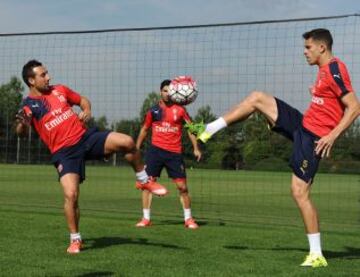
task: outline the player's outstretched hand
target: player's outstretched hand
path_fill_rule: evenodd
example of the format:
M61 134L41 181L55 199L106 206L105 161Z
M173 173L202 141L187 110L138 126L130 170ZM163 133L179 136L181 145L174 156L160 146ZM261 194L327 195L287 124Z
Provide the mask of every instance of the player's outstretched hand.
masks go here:
M197 161L199 162L202 156L202 154L200 150L196 149L195 151L194 149L194 155Z
M81 111L78 115L79 119L83 122L85 123L89 121L91 117L91 111Z
M21 109L19 109L15 117L16 117L16 122L19 123L26 125L30 125L31 119L32 118L32 114L31 110L25 111L25 109L23 108Z
M330 155L330 153L333 145L335 141L335 137L334 137L330 134L328 135L323 137L314 143L316 143L315 151L317 155L321 155L322 158L331 156Z

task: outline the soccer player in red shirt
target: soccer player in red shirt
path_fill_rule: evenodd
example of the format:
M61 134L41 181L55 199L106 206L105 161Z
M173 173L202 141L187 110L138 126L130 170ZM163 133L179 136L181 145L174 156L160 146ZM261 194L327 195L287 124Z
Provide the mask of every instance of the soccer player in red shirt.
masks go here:
M330 32L326 29L315 29L303 34L304 42L304 55L309 65L317 65L319 69L315 83L311 90L312 97L310 105L304 115L281 100L261 91L254 91L226 114L205 126L204 124L194 124L190 126L190 131L197 134L197 138L205 142L218 131L235 122L245 120L253 113L258 112L263 114L267 119L273 131L280 133L293 141L293 150L290 162L293 171L291 187L293 197L301 213L309 241L310 251L301 266L321 267L327 266L327 262L322 253L317 211L310 197L311 186L321 158L328 157L336 139L346 130L359 115L360 111L360 105L352 87L349 75L344 63L332 55L333 40Z
M197 229L198 225L192 217L191 212L191 201L189 196L186 177L185 166L182 155L182 146L181 141L183 124L192 122L186 110L183 106L172 103L168 95L169 85L172 80L164 80L160 86L160 92L161 100L146 113L144 122L136 142L137 149L140 149L148 133L150 128L152 132L151 145L146 154L146 171L148 175L155 179L160 176L162 169L165 167L169 176L176 185L180 195L180 200L183 206L184 214L185 228ZM147 227L151 225L150 216L150 211L152 195L146 191L142 191L143 217L136 225L138 227ZM188 133L190 141L192 142L194 155L199 162L201 155L195 136Z
M79 225L80 213L78 200L79 192L79 185L85 178L85 160L96 159L101 159L119 151L123 153L125 158L130 164L136 173L136 187L158 195L166 195L167 189L151 180L146 173L140 153L136 148L133 139L129 136L121 133L106 131L100 132L95 129L87 129L84 124L91 118L91 103L86 97L82 96L63 85L50 85L50 76L46 67L36 60L30 60L23 68L22 75L24 81L30 89L29 95L22 101L22 108L18 114L16 130L19 135L26 133L30 125L34 127L42 140L48 147L52 155L52 162L57 170L64 194L64 211L70 233L70 245L66 251L72 254L79 253L82 245L81 236L79 232ZM81 111L78 115L72 108L73 105L78 105Z

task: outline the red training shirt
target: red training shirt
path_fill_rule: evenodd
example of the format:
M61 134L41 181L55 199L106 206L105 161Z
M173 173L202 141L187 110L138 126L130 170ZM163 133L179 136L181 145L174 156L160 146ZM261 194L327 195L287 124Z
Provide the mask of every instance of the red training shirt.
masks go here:
M144 125L148 128L152 127L152 145L171 152L180 153L182 152L182 146L181 142L182 134L183 122L191 122L191 119L184 107L176 104L169 105L165 105L161 100L159 104L153 107L149 110L145 116Z
M333 58L329 63L320 67L319 70L316 81L312 88L312 98L310 106L304 114L303 121L303 126L308 130L320 137L322 137L326 135L338 125L343 116L345 108L341 101L341 98L348 93L353 91L349 74L344 63L337 58Z
M79 105L82 97L77 93L62 85L55 85L50 88L49 92L40 96L32 96L28 95L23 101L23 109L25 106L32 111L32 118L31 122L42 140L48 147L52 154L61 149L76 144L81 138L86 131L85 127L71 107L75 104Z

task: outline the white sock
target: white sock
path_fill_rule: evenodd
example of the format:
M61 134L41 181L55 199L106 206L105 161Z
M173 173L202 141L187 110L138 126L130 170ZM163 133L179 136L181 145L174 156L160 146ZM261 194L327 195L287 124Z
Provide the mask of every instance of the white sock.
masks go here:
M227 124L222 116L214 121L206 125L206 127L205 131L211 135L215 134L215 133L224 128L228 125Z
M150 209L143 209L143 218L149 220L150 220Z
M184 209L184 217L185 221L190 218L192 218L191 211L190 207L189 209Z
M81 235L78 231L78 233L70 233L70 241L81 240L83 239L81 239Z
M312 253L322 255L321 244L320 233L315 233L313 234L307 234L308 239L310 248L310 253Z
M144 168L142 171L138 172L136 172L136 178L140 183L144 184L148 182L149 177L146 172Z

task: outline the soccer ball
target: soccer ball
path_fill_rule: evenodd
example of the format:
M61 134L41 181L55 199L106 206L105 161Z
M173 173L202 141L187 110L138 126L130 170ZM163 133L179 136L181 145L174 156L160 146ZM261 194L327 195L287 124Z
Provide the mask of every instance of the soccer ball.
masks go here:
M198 94L198 91L196 87L196 81L191 78L193 77L189 76L179 76L174 79L171 82L169 86L169 96L171 101L177 104L183 105L187 105L195 101L196 98Z

